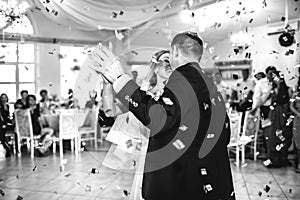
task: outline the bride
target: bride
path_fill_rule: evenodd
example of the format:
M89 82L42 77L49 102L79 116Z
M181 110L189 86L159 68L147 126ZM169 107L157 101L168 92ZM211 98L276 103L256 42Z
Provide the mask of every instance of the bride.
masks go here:
M144 166L148 144L148 139L150 130L146 127L130 112L128 112L118 115L116 111L118 109L113 107L113 95L111 85L107 83L104 87L103 92L103 106L111 112L106 114L112 116L117 114L116 121L105 139L113 143L112 144L103 162L104 166L117 170L125 172L130 172L135 173L129 197L130 200L142 200L141 190L143 177ZM172 71L172 69L169 62L170 52L165 50L161 50L153 55L149 71L146 77L142 82L141 89L145 91L154 98L158 98L163 93L164 87Z

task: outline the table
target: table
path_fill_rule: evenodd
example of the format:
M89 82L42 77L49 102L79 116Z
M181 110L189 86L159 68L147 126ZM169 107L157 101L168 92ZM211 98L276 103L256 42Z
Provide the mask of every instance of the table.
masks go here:
M59 118L60 114L42 114L41 117L43 125L54 129L56 133L59 131ZM87 109L83 110L74 110L74 118L76 121L77 127L81 127L85 125L86 121L86 119L88 115L91 110Z

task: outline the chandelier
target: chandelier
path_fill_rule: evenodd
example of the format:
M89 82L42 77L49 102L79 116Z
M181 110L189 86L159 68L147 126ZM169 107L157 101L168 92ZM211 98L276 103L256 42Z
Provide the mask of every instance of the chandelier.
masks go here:
M254 43L254 39L252 35L246 32L240 31L239 32L231 35L230 38L232 45L232 46L236 47L240 46L245 47L250 46Z
M29 7L27 2L23 1L24 2L20 3L16 0L0 0L0 30L2 30L8 27L13 23L17 21L21 21L23 16L24 16L28 7Z

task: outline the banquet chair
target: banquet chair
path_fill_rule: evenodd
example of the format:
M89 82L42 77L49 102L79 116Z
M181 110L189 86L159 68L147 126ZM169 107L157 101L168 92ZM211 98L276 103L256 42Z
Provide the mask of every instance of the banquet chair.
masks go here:
M40 136L34 136L33 134L33 130L30 112L30 110L28 109L22 110L24 109L15 110L15 112L16 130L18 141L18 145L17 143L18 148L18 152L20 156L21 154L21 146L20 144L23 138L24 140L25 138L28 149L30 149L31 157L32 158L34 158L34 147L38 145L37 139L38 140Z
M91 109L93 110L88 110L88 114L87 114L84 122L82 126L80 127L78 127L78 144L80 148L80 146L82 141L88 141L93 140L95 145L95 149L97 149L97 134L98 116L98 109Z
M239 166L240 148L240 142L239 144L240 139L241 127L242 117L242 113L235 112L237 113L231 113L229 114L230 122L231 136L229 144L227 146L229 151L233 151L235 153L236 159L236 165Z
M18 146L15 141L16 141L17 136L15 132L13 131L8 131L5 133L5 137L9 139L7 140L11 141L9 142L12 147L13 151L13 153L18 152L17 146Z
M242 134L241 140L242 146L242 163L245 163L245 146L247 146L251 149L253 149L253 157L255 162L257 159L257 143L259 127L260 120L260 116L258 115L251 115L248 110L245 115Z
M54 143L58 142L59 144L60 159L63 159L63 140L70 140L71 142L71 151L74 151L75 148L75 156L79 155L78 154L78 129L75 120L74 109L69 109L67 110L61 110L61 112L59 118L59 129L58 138L54 138L53 141L53 150L55 154L56 148L56 144Z

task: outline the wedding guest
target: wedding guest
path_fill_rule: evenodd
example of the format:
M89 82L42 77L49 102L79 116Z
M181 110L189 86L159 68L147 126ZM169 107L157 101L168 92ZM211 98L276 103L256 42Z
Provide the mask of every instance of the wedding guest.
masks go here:
M291 111L295 114L295 117L293 121L293 138L294 146L296 150L296 154L295 171L298 173L300 173L300 78L298 78L298 82L293 95L293 101L291 102L290 107Z
M40 109L41 113L47 113L49 112L49 108L51 103L51 100L48 95L48 91L44 89L40 91L40 97L41 95L40 104Z
M245 113L244 112L252 108L252 101L255 84L255 81L251 78L249 73L249 69L243 69L242 72L242 79L238 81L235 87L233 87L234 92L237 94L237 101L236 105L237 111Z
M28 95L27 98L27 103L29 110L30 108L31 119L32 123L33 133L35 136L39 136L39 140L40 144L39 148L37 149L40 155L44 155L48 153L49 151L49 147L51 146L52 142L52 138L54 134L54 130L52 128L44 127L43 127L41 119L39 104L37 104L36 99L37 98L33 95Z
M262 118L261 125L263 132L263 144L264 152L261 152L261 155L258 156L264 159L265 159L267 154L267 147L265 137L266 139L266 134L264 128L270 125L270 121L268 119L271 103L271 98L270 94L272 89L272 84L274 77L274 75L277 70L274 66L268 66L265 71L267 76L257 81L256 84L254 91L253 100L252 110L249 112L253 115L255 115L258 109L260 110L261 120Z
M26 99L28 95L28 91L27 90L23 90L19 93L21 94L21 99L18 99L15 104L15 109L17 105L18 108L22 108L23 109L27 107L26 100Z
M291 144L292 132L292 124L289 120L290 116L289 102L290 98L289 93L289 89L284 80L283 76L280 76L277 70L273 75L272 89L270 93L271 99L271 104L269 113L268 118L270 120L271 124L265 128L265 132L267 148L267 160L263 162L265 166L269 168L272 167L278 167L291 166L292 164L288 159L288 150Z
M222 80L222 76L220 72L221 71L218 71L213 74L213 76L214 82L217 87L218 91L221 93L224 100L226 103L228 100L230 95L228 94L230 93L228 84L226 83Z
M1 143L6 151L5 157L10 157L11 155L11 148L9 144L8 143L6 136L6 132L9 131L13 130L13 127L11 118L9 110L8 100L8 96L4 93L2 93L0 99L1 100L0 107L0 139Z
M11 119L10 108L8 102L9 101L8 96L4 93L2 94L1 94L0 98L1 102L0 107L0 111L2 115L2 117L3 117L6 124L11 124Z

